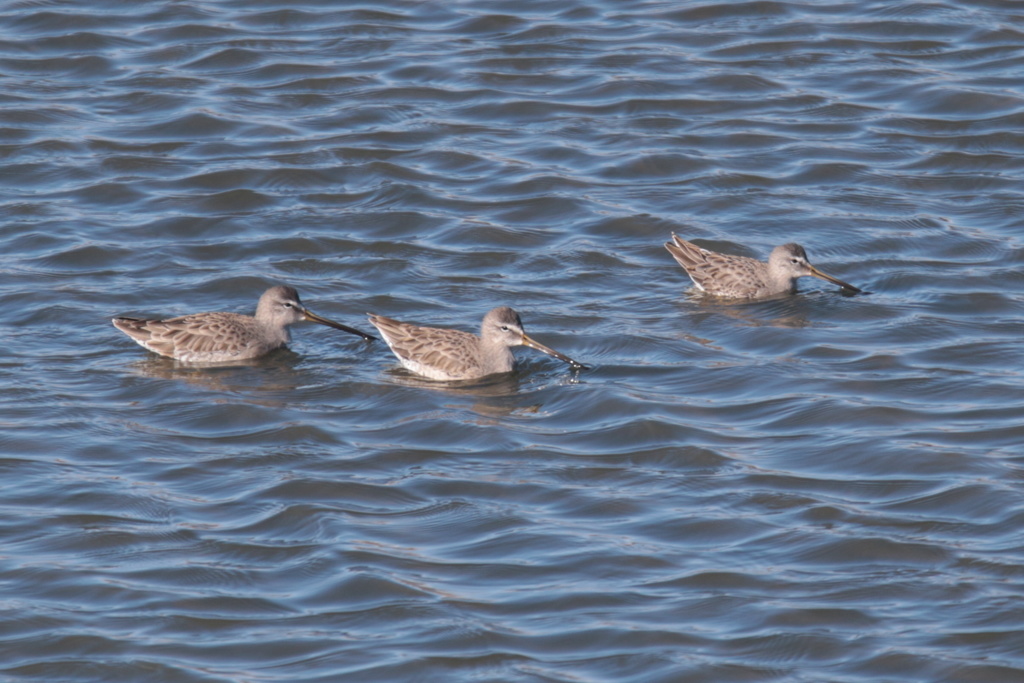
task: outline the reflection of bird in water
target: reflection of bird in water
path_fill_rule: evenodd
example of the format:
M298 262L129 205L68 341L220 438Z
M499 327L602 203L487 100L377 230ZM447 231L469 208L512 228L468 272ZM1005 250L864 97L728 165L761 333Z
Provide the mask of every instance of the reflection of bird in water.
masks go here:
M280 407L286 404L309 380L296 371L296 363L301 360L299 355L286 349L282 352L253 359L216 364L186 363L165 357L147 354L126 365L126 369L141 377L179 382L214 392L243 396L246 403L275 407Z

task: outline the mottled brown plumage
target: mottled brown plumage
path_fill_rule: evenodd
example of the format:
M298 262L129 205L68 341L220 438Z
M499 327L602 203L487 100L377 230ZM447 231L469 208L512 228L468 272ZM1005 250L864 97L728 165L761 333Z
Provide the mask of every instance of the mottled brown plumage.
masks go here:
M457 330L417 326L370 313L369 320L379 331L402 365L411 371L432 379L449 381L481 378L492 374L510 372L515 366L515 359L509 347L524 345L538 350L568 363L575 369L585 368L582 364L532 339L525 333L519 316L513 309L503 306L492 310L484 317L480 336Z
M771 252L768 262L762 262L751 258L714 252L700 247L673 234L672 241L665 244L666 249L687 272L696 287L707 294L724 297L752 299L795 293L797 278L805 276L813 276L833 283L856 293L861 290L819 270L809 263L804 249L800 245L791 243L777 247Z
M155 353L186 362L219 363L257 358L290 342L289 325L306 320L315 322L372 340L373 336L317 315L303 306L295 289L287 286L276 286L267 290L260 298L255 316L221 312L200 313L165 319L145 319L118 317L111 320L115 326L145 348Z

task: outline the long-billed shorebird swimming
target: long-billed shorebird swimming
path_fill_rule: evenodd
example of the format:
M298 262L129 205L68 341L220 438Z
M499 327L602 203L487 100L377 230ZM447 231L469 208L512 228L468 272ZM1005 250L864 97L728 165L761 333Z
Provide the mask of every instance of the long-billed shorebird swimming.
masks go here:
M671 242L666 242L665 247L688 274L696 287L707 294L724 297L754 299L794 293L797 287L797 278L805 276L813 276L833 283L854 293L858 293L862 290L821 271L809 263L805 250L800 245L791 243L776 247L771 253L767 262L741 256L718 253L700 247L679 237L673 233Z
M311 321L359 336L366 340L376 340L373 336L315 314L303 305L296 290L288 286L276 286L268 289L259 299L255 316L221 312L200 313L165 319L112 318L113 325L145 348L160 355L187 362L219 363L257 358L290 342L289 326L302 321Z
M370 313L369 320L380 332L386 342L405 368L413 372L431 379L449 381L475 379L498 373L507 373L515 368L515 360L510 347L523 345L543 352L567 363L575 370L584 369L584 365L530 338L525 332L519 314L509 307L503 306L489 311L483 319L480 336L457 330L417 326Z

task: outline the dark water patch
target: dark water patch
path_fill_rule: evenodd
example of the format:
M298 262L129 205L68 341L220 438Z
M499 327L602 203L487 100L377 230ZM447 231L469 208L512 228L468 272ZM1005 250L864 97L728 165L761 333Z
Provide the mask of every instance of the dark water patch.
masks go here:
M35 108L30 110L19 108L6 108L0 116L0 121L13 124L28 125L37 128L45 129L49 126L68 125L75 122L83 120L80 113L58 106L42 106L42 108ZM74 142L71 140L56 140L48 139L43 144L67 144Z
M100 79L111 76L116 73L113 62L102 57L91 55L80 55L71 57L52 57L37 59L24 58L20 59L12 58L0 59L0 65L7 71L19 74L70 77L82 79Z
M194 61L181 65L182 69L194 71L215 73L223 71L229 71L249 69L261 63L265 57L263 53L252 49L238 48L233 47L204 56Z
M18 35L31 35L38 36L52 34L66 35L75 31L92 30L99 32L116 28L125 28L144 20L136 14L119 15L114 12L98 11L102 8L92 7L90 11L74 11L63 7L61 11L45 10L29 10L27 2L25 7L10 8L2 17L2 21ZM113 8L117 5L107 5Z
M88 31L79 31L33 39L30 44L21 44L22 50L11 50L11 52L19 52L36 55L46 54L55 55L63 55L67 53L130 50L141 46L141 42L122 36L117 36L104 33Z
M205 112L198 113L187 113L170 120L144 126L120 130L120 135L143 139L158 140L177 139L193 141L197 139L226 137L232 134L239 134L242 129L247 127L237 122Z
M118 177L130 176L134 181L141 177L161 178L176 177L186 171L186 165L176 160L162 158L158 155L142 153L143 154L132 154L112 155L103 160L103 167L109 174ZM116 200L110 202L116 204Z

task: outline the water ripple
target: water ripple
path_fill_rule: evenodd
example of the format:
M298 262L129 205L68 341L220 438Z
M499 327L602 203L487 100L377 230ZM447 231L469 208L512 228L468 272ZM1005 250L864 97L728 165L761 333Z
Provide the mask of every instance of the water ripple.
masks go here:
M1021 463L1021 173L1020 14L1011 4L741 2L529 5L505 3L442 5L391 0L370 8L315 4L63 3L14 2L0 10L0 156L5 162L0 201L0 321L7 343L0 357L0 532L5 540L0 635L9 651L0 675L16 680L321 681L358 680L1016 680L1020 679ZM262 289L282 281L297 287L312 310L360 328L366 311L472 331L491 306L514 305L532 336L592 366L581 373L525 348L517 372L477 383L442 385L411 376L386 349L316 326L297 326L291 349L238 368L197 369L148 355L110 325L112 315L174 315L211 309L251 313ZM805 277L798 296L751 304L703 300L661 245L672 232L719 250L764 258L775 244L801 242L817 266L867 290L853 298Z

